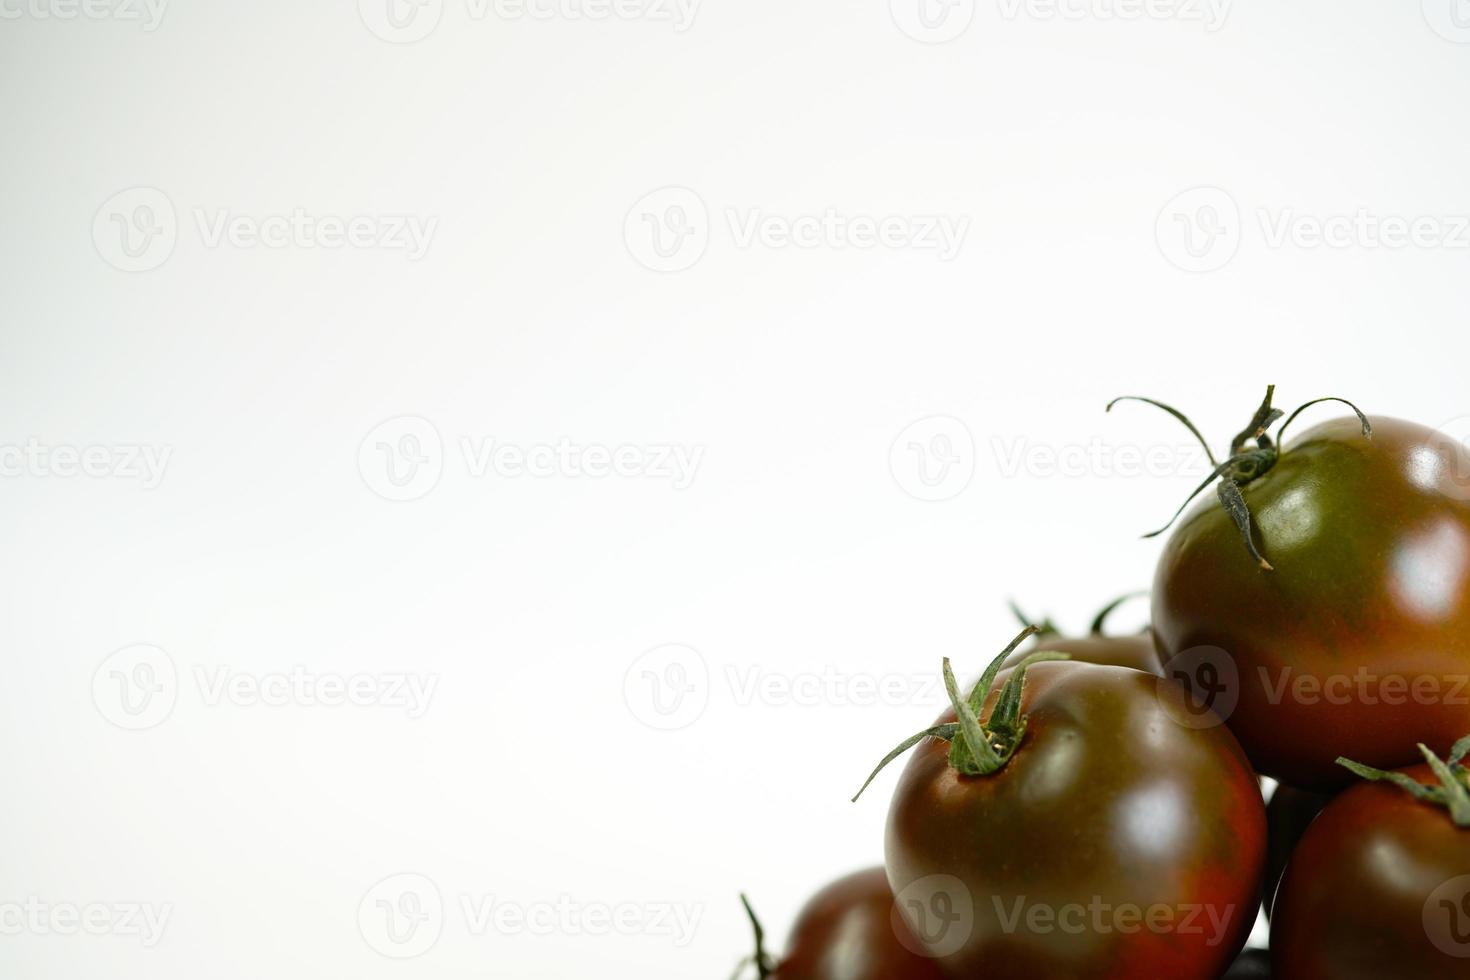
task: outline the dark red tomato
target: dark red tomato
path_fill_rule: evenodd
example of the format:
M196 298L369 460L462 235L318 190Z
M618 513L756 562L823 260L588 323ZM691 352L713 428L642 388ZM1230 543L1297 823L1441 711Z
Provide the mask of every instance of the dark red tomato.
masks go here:
M1176 721L1162 679L1121 667L1074 663L1041 663L1031 667L1017 701L1018 713L1002 718L1010 687L954 701L968 711L978 699L991 715L974 737L949 726L918 743L893 797L885 838L889 881L908 924L952 976L993 980L1129 980L1160 976L1176 980L1218 980L1239 952L1255 920L1265 848L1264 805L1255 775L1226 726L1189 727ZM987 775L965 762L984 753L979 734L1000 751L1001 764Z
M825 888L807 903L792 930L786 956L775 967L765 964L758 971L761 977L776 980L943 980L936 962L920 953L923 949L895 912L894 900L883 868L874 868L847 876Z
M1312 823L1293 855L1276 897L1270 942L1276 976L1288 980L1463 980L1470 975L1470 830L1457 827L1446 808L1418 800L1399 787L1384 783L1360 783L1341 793ZM1434 785L1437 781L1427 765L1402 771L1420 784Z
M1356 419L1344 418L1314 427L1281 451L1271 467L1239 488L1253 523L1253 539L1273 570L1265 570L1243 548L1238 514L1213 501L1200 504L1175 529L1159 562L1153 592L1152 626L1167 670L1235 702L1227 720L1259 771L1293 786L1325 790L1345 785L1349 776L1332 764L1339 753L1383 769L1416 762L1416 743L1444 745L1470 729L1470 453L1458 442L1420 424L1373 417L1371 439Z
M1266 911L1270 916L1277 887L1293 852L1313 820L1333 798L1329 795L1300 790L1283 785L1276 788L1267 806L1268 848L1263 900Z
M1244 951L1221 980L1271 980L1270 955L1266 950L1252 949Z

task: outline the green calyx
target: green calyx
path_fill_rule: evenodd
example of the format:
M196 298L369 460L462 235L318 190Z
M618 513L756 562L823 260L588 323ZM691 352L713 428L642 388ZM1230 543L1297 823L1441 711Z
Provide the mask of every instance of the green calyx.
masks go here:
M982 722L980 715L1004 662L1026 638L1042 632L1039 626L1027 626L992 662L966 698L961 696L949 659L943 661L943 674L946 690L958 720L923 731L904 741L881 761L853 798L855 803L884 768L926 738L935 737L950 743L949 762L959 773L970 776L989 776L1004 768L1021 743L1028 719L1019 710L1027 670L1036 663L1069 660L1070 654L1041 650L1028 656L1016 665L988 717Z
M740 899L753 928L755 940L755 951L753 955L740 962L730 980L737 980L745 974L747 967L754 965L757 971L758 980L767 980L776 970L764 946L764 930L746 895L742 893Z
M1456 826L1462 829L1470 829L1470 773L1462 763L1470 752L1470 734L1455 743L1448 759L1442 760L1421 742L1418 747L1441 785L1436 786L1426 785L1401 772L1384 771L1340 757L1335 762L1362 778L1371 781L1386 781L1406 791L1417 800L1446 808Z
M1114 599L1099 611L1089 627L1089 634L1093 636L1103 636L1106 621L1119 606L1132 599L1146 596L1150 593L1144 591L1136 591ZM1024 627L1036 622L1039 636L1061 636L1062 630L1048 617L1039 621L1027 616L1014 601L1009 601L1009 608Z
M1221 504L1236 526L1250 555L1263 570L1270 571L1274 568L1258 551L1252 535L1252 518L1242 492L1243 488L1272 469L1279 460L1286 428L1306 409L1325 402L1337 402L1348 406L1358 416L1364 436L1371 439L1373 430L1368 419L1355 405L1343 398L1333 397L1319 398L1303 404L1288 416L1281 410L1273 407L1275 385L1269 385L1264 400L1249 424L1231 441L1229 457L1222 462L1217 460L1201 433L1185 415L1170 406L1152 399L1136 396L1123 396L1108 403L1107 412L1121 401L1139 401L1163 410L1184 424L1201 444L1212 467L1212 472L1194 491L1165 526L1144 536L1151 539L1169 529L1193 500L1213 483L1218 481L1217 492ZM1267 434L1271 426L1285 415L1285 419L1274 438Z

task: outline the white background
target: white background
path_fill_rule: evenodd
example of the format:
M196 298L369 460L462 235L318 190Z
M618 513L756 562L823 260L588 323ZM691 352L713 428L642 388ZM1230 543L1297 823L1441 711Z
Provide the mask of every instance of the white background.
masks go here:
M723 977L749 944L735 893L749 890L778 938L806 896L835 875L879 860L890 773L859 806L846 801L877 757L939 710L928 678L946 655L975 671L1013 632L1007 596L1078 629L1104 600L1148 583L1156 546L1137 537L1165 519L1201 474L1182 428L1138 405L1103 414L1111 395L1148 393L1186 407L1218 444L1245 422L1269 380L1288 402L1345 394L1371 412L1464 426L1470 207L1470 4L1308 0L1294 4L1156 2L1139 18L1106 1L933 3L926 29L915 1L703 0L686 22L633 2L631 19L443 0L387 18L386 1L170 3L155 23L144 8L76 10L65 0L0 0L0 330L0 537L5 555L1 905L83 909L141 903L171 915L157 944L118 924L105 935L55 935L55 917L0 935L0 973L30 978ZM408 674L437 684L425 709L216 695L218 679L291 673L387 685ZM568 463L541 477L478 465L464 444L632 448L635 474L594 477ZM401 947L373 927L402 874L425 875L445 908ZM357 246L305 231L269 247L247 232L297 212L314 220L365 219ZM462 901L536 913L552 905L551 930L475 926ZM828 684L788 699L778 688L809 677L890 684L901 696L871 705ZM144 659L168 716L128 715L118 697ZM854 225L800 248L771 236L827 211ZM1409 245L1331 221L1364 213L1367 221L1429 219ZM628 935L596 935L557 906L641 916ZM388 481L390 458L415 434L424 469L402 489ZM954 255L922 246L927 215L965 226ZM94 451L91 476L41 462L27 447ZM699 455L687 487L658 471L660 446ZM393 247L398 216L432 229L425 251ZM650 673L689 695L670 716L651 701ZM888 218L899 246L861 246L863 222ZM170 454L157 480L127 462L131 450ZM660 908L698 917L688 935L655 924ZM1335 246L1312 242L1314 221L1347 233ZM746 238L752 215L776 230ZM1140 474L1139 451L1166 461Z

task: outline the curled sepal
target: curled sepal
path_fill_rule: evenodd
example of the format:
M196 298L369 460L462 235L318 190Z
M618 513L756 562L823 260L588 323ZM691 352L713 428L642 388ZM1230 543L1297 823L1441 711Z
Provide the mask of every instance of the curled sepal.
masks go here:
M1106 622L1113 612L1124 603L1133 599L1149 595L1148 591L1137 591L1126 594L1115 599L1102 608L1093 620L1089 628L1090 635L1095 636L1103 635Z
M1418 747L1441 784L1437 786L1423 784L1402 772L1384 771L1339 756L1337 763L1365 780L1389 782L1422 802L1447 808L1456 827L1470 830L1470 778L1459 762L1470 752L1470 735L1456 743L1447 762L1441 759L1422 743Z
M927 738L933 737L946 741L953 741L960 727L953 722L925 730L907 739L892 751L878 764L851 801L855 803L881 772L885 768L896 759Z
M741 961L730 980L738 980L744 975L747 967L752 965L756 967L758 980L767 980L774 972L775 968L764 947L764 930L746 895L742 892L740 899L753 928L755 940L755 951L753 955Z
M1277 431L1276 439L1277 445L1283 445L1285 431L1292 421L1305 410L1318 404L1329 402L1337 402L1348 406L1355 414L1360 422L1364 436L1371 439L1373 432L1370 421L1362 411L1351 402L1343 398L1329 396L1310 401L1297 408L1286 420Z
M1025 718L1018 713L1026 670L1037 662L1071 660L1070 654L1048 651L1033 653L1016 665L999 697L988 722L982 722L980 715L990 690L1006 659L1023 640L1039 630L1030 625L992 662L967 699L962 697L949 660L943 660L943 673L946 690L958 721L930 728L910 737L884 757L853 798L854 803L887 765L927 738L937 738L950 742L949 764L963 775L978 776L991 775L1004 767L1018 747L1025 728Z
M1272 407L1276 385L1268 385L1264 400L1247 427L1239 433L1231 443L1231 456L1237 455L1241 453L1248 442L1259 440L1264 436L1271 425L1286 413Z

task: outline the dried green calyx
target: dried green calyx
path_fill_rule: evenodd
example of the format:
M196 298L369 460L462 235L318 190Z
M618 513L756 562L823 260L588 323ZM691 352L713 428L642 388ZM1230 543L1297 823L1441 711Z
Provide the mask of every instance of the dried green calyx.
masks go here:
M882 760L853 798L854 803L886 766L926 738L934 737L950 742L949 762L960 774L985 777L1003 769L1019 746L1026 728L1027 719L1019 710L1027 668L1037 663L1071 659L1069 654L1041 650L1026 657L1016 665L987 719L981 720L980 715L996 679L1006 660L1025 639L1042 631L1038 626L1027 626L992 662L966 698L962 698L948 657L943 660L943 674L946 690L958 720L928 729L907 739Z
M1286 413L1272 406L1275 386L1270 384L1263 402L1246 428L1231 442L1229 458L1218 462L1201 433L1185 415L1164 403L1138 396L1122 396L1107 404L1108 412L1120 401L1140 401L1165 411L1185 425L1203 447L1213 471L1189 496L1166 526L1144 536L1151 538L1168 530L1192 501L1212 483L1218 480L1217 493L1222 505L1238 529L1249 553L1263 570L1273 570L1271 564L1259 553L1252 536L1252 518L1241 489L1271 470L1279 459L1286 428L1307 408L1326 402L1338 402L1351 408L1361 423L1364 437L1372 438L1372 427L1366 416L1351 402L1337 397L1315 399L1300 406L1283 422L1274 439L1267 434L1270 427Z
M1442 760L1421 742L1418 747L1441 784L1437 786L1424 785L1405 773L1381 770L1340 757L1335 762L1362 778L1371 781L1385 781L1401 788L1420 801L1446 808L1456 826L1463 829L1470 829L1470 773L1462 763L1470 752L1470 734L1455 743L1448 759Z

